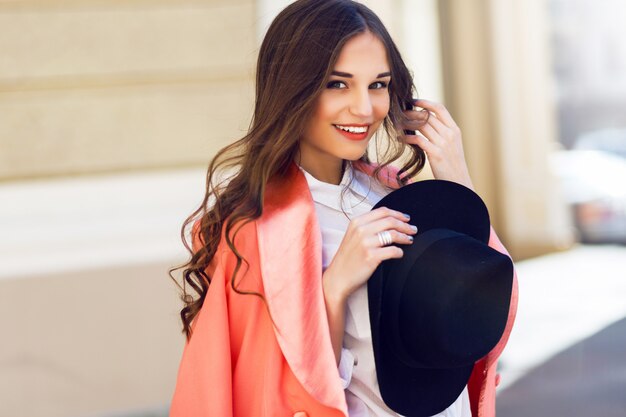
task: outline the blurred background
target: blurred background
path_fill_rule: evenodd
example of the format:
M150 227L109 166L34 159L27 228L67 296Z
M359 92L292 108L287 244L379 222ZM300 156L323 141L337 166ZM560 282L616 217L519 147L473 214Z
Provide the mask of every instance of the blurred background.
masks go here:
M181 303L166 270L187 260L180 238L181 222L202 202L206 164L217 150L245 133L252 113L254 64L262 36L275 14L289 2L280 0L1 0L0 5L0 416L27 417L166 416L184 341L178 317ZM618 0L365 0L384 21L413 71L420 97L444 102L463 131L465 152L476 188L489 207L495 229L517 262L520 302L516 326L500 364L498 416L626 416L626 104L626 2Z

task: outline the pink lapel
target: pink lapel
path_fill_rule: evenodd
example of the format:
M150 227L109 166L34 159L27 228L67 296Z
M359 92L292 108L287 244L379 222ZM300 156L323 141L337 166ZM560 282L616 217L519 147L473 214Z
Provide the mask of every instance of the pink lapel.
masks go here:
M293 373L309 394L322 404L341 410L347 415L347 409L344 392L341 386L330 337L321 283L322 271L321 255L322 251L321 233L317 220L313 201L305 177L293 162L284 178L273 179L267 186L262 217L258 220L257 227L262 278L266 298L275 327L276 336L283 354Z
M396 176L398 170L395 166L389 165L382 169L377 177L378 181L383 184L394 189L400 188L401 184L397 183ZM356 160L353 164L354 168L366 173L370 176L372 176L377 164L368 164L362 161ZM401 175L402 178L406 175Z
M309 394L322 404L347 412L344 392L340 382L329 333L321 280L322 272L322 248L321 233L316 216L314 205L305 177L296 164L292 163L285 177L274 179L268 184L265 195L263 214L257 224L260 262L265 295L275 327L276 337L283 353L293 373ZM394 170L383 170L380 181L396 189ZM355 162L354 167L371 175L375 167L361 162Z

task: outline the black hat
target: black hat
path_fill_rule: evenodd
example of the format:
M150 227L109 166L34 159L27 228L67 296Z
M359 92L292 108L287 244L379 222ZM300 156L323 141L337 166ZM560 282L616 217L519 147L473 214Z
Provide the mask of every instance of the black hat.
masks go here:
M513 278L513 265L509 257L489 247L490 223L487 208L478 195L469 189L456 183L442 180L426 180L404 186L390 193L374 206L391 208L411 215L411 223L419 228L411 245L399 245L404 251L404 257L382 262L368 281L368 297L373 348L378 381L383 401L393 410L403 415L412 417L431 416L444 410L456 400L466 386L475 363L493 349L503 334L508 316Z

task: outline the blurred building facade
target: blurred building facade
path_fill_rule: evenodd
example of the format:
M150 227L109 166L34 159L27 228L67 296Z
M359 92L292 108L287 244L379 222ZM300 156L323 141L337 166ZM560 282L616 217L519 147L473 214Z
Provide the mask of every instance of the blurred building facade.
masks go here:
M1 200L0 263L6 273L0 274L0 416L100 416L159 408L163 414L173 389L183 342L177 315L181 305L166 269L180 262L180 251L161 251L170 241L160 230L178 212L169 229L172 239L189 211L177 211L181 183L166 185L182 169L206 165L209 155L246 130L250 112L255 47L256 6L253 0L102 1L84 0L56 1L23 0L0 3L0 186ZM159 181L149 173L166 171ZM198 194L202 193L203 182L197 181ZM141 255L147 249L158 257Z
M623 22L626 17L626 3L619 0L604 0L600 2L592 2L588 0L550 0L549 5L549 13L552 21L551 30L551 40L554 52L554 67L559 114L560 140L564 147L570 148L578 137L585 133L608 128L623 128L626 124L626 44L624 40L626 33Z
M91 0L50 1L24 0L0 3L0 184L14 186L34 180L195 168L203 169L214 152L246 132L253 106L254 65L260 39L275 13L288 2L281 0L125 0L110 2ZM366 0L387 25L415 74L419 96L444 102L462 129L465 150L474 183L490 209L494 226L517 260L567 247L573 242L570 227L556 184L548 171L547 158L557 139L555 104L552 100L547 26L548 0L502 2L498 0ZM1 330L12 340L0 349L0 414L19 416L77 416L168 404L182 345L176 314L180 306L165 269L180 259L173 253L172 258L148 264L55 274L25 274L21 279L0 279ZM112 329L107 321L113 311L120 316ZM132 194L119 197L130 200L141 198ZM15 315L26 307L29 314Z
M255 3L251 0L210 0L156 1L130 0L111 2L85 0L59 1L26 0L0 3L0 49L4 58L0 61L0 134L2 150L0 154L0 180L51 176L204 165L213 152L246 130L250 112L255 47Z

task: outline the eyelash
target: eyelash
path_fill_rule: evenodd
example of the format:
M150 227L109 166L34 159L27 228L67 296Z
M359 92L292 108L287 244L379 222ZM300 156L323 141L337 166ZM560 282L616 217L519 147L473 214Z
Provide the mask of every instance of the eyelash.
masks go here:
M338 84L344 84L345 86L345 82L341 81L331 81L327 84L327 88L332 89L344 89L336 86ZM388 87L388 83L383 81L377 81L369 85L371 86L375 84L380 84L380 87L373 89L385 89Z

